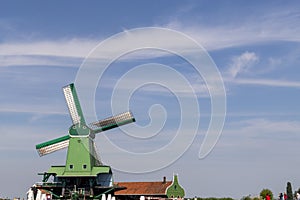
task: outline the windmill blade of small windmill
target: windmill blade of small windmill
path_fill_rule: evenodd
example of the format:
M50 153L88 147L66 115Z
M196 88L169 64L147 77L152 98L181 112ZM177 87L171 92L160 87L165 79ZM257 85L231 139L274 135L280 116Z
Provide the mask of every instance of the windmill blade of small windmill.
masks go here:
M36 149L40 156L45 156L43 155L49 154L56 151L66 148L69 146L69 141L70 137L71 136L67 135L65 136L51 140L47 142L46 142L36 145Z
M120 126L134 122L135 122L135 119L130 111L123 113L110 117L100 121L91 123L89 125L93 130L94 133L96 133L104 131Z
M83 114L79 101L74 84L73 83L64 87L63 88L64 95L67 103L69 112L73 123L74 124L82 123L85 124L85 122Z

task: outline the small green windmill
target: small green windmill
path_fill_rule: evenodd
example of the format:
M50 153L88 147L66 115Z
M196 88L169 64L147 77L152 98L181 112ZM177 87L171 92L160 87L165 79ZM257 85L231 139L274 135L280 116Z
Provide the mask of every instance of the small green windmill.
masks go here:
M43 189L51 193L53 199L64 199L68 198L76 199L80 197L98 199L103 193L113 193L113 191L118 189L113 184L111 168L102 164L97 154L94 142L95 134L104 131L136 121L130 112L127 112L92 123L87 125L84 118L74 84L71 84L64 87L63 90L73 124L69 129L69 134L65 136L36 145L36 148L40 156L42 156L68 147L66 162L65 166L52 166L47 172L43 173L43 182L37 185L37 189ZM54 177L52 182L49 181L50 176Z

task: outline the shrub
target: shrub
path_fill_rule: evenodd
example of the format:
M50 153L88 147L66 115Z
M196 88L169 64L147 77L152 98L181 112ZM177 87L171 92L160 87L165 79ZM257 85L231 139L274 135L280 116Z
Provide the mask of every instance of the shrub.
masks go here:
M269 195L271 200L273 199L273 194L271 190L267 189L264 189L260 192L260 196L264 199L266 199L266 196Z

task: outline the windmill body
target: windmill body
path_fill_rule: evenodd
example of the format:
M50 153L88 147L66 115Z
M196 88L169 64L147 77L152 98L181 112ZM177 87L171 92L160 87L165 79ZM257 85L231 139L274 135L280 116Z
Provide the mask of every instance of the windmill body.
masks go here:
M136 121L130 112L126 112L94 123L86 124L80 105L74 84L71 84L63 88L63 90L71 117L73 123L69 130L69 134L59 138L36 145L36 148L40 156L42 156L68 147L66 162L64 166L53 166L46 172L39 175L43 175L43 181L35 186L34 190L41 189L50 193L53 199L100 199L103 194L113 194L114 191L121 189L113 185L113 179L111 167L102 164L97 154L95 146L94 139L97 133ZM49 181L51 177L53 177L53 181Z

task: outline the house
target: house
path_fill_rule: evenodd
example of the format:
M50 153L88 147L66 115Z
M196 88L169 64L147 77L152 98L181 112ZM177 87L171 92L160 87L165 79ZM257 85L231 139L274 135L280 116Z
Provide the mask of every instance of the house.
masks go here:
M121 182L115 183L118 187L122 187L126 189L116 191L115 194L114 194L117 200L129 200L150 199L172 198L183 198L185 194L183 187L179 185L178 179L178 175L174 175L172 181L167 181L165 176L162 181L150 182Z

